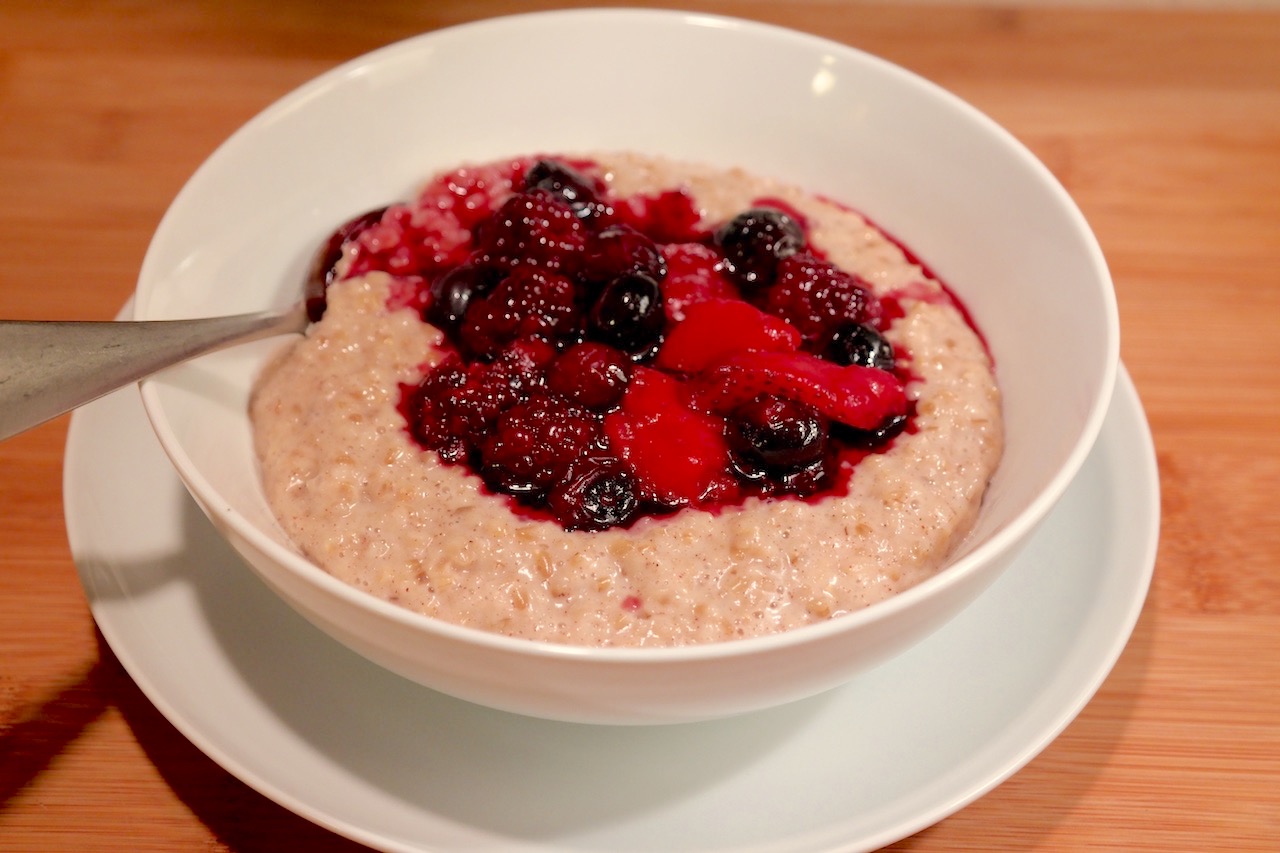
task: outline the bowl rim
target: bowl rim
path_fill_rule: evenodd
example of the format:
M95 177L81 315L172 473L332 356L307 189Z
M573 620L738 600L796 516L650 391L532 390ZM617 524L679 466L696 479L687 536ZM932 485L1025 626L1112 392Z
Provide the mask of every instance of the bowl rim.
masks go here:
M915 72L849 44L775 24L718 14L665 9L620 7L546 10L498 16L452 25L401 39L349 59L287 92L239 127L206 158L175 196L152 237L154 243L201 174L213 167L229 148L283 112L369 67L401 55L429 49L433 43L487 28L517 26L527 20L552 18L599 19L615 24L630 18L644 18L663 25L731 30L773 39L780 39L870 65L941 100L996 139L1034 175L1069 220L1088 255L1105 314L1106 348L1100 380L1079 434L1061 466L1034 499L985 540L917 585L865 607L830 619L760 636L669 646L593 646L507 636L415 612L354 588L294 551L286 549L224 501L187 454L167 418L157 389L160 378L147 378L140 383L143 406L162 447L196 501L249 544L295 576L348 605L441 640L553 660L631 665L690 663L739 658L822 641L896 616L971 576L996 555L1009 551L1044 519L1073 480L1099 437L1118 376L1120 327L1114 284L1100 246L1079 207L1051 171L1013 134L965 100ZM154 249L149 246L140 271L134 308L136 317L144 318Z

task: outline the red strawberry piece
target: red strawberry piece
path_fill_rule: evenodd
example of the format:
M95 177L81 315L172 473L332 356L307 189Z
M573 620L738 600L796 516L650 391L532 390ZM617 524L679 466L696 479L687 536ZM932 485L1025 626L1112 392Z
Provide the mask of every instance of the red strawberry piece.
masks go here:
M665 309L669 320L676 322L684 319L687 306L710 299L726 299L739 298L739 290L724 273L722 267L722 257L713 249L700 243L680 243L664 246L664 254L666 259L667 273L663 286Z
M604 429L613 450L634 476L642 493L649 499L671 506L695 504L721 494L734 486L728 472L729 454L720 419L692 410L685 404L680 383L672 377L654 369L637 366L620 409L605 418Z
M691 304L684 309L685 319L672 328L656 358L656 367L686 373L696 373L714 365L735 352L748 350L793 351L799 349L801 337L798 331L786 321L766 313L745 301L719 298Z
M808 404L832 420L863 430L874 430L891 418L903 415L908 411L905 390L899 379L886 371L857 365L840 366L803 352L744 351L734 354L716 366L699 374L693 382L697 403L717 412L728 412L762 394L770 394Z
M588 244L583 263L583 275L592 281L605 282L627 274L641 273L661 283L667 272L666 262L661 249L653 240L633 227L623 224L615 224L603 228Z

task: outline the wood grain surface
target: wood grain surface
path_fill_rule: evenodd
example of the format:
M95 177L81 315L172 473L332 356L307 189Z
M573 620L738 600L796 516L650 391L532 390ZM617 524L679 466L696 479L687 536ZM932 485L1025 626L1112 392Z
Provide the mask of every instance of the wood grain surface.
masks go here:
M1058 739L1011 780L943 822L893 846L898 851L1280 850L1280 465L1276 432L1280 419L1280 12L869 5L847 2L689 1L680 6L775 22L847 42L917 71L972 102L1022 139L1060 178L1091 221L1113 270L1122 315L1123 355L1151 420L1161 470L1163 529L1154 585L1132 641L1098 694ZM321 71L387 42L452 23L535 7L514 2L43 2L4 0L0 19L0 318L111 318L130 293L150 235L181 184L221 140L263 107ZM0 444L0 851L359 850L256 794L190 745L145 699L98 637L66 543L60 489L65 417Z

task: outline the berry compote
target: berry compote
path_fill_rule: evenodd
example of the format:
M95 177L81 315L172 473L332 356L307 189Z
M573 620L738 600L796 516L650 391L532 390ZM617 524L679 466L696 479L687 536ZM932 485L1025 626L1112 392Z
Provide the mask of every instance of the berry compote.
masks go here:
M678 188L647 197L615 198L591 162L546 157L456 170L432 181L414 204L395 205L354 217L331 236L308 285L313 317L324 311L323 288L338 277L382 271L394 276L396 304L413 307L445 336L445 356L401 392L400 409L413 440L448 464L464 466L526 513L554 519L566 530L604 530L688 507L711 510L755 496L812 498L841 493L858 458L888 446L911 422L904 372L883 333L891 318L866 282L831 262L810 242L803 219L765 199L724 222L704 224L692 196Z

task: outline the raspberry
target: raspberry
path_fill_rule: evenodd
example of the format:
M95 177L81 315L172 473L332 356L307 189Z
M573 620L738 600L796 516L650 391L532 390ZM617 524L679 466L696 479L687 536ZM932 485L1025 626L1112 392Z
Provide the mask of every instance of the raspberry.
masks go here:
M513 195L489 218L480 223L477 229L476 244L478 260L487 265L507 269L528 265L555 271L575 272L580 266L588 235L587 228L566 203L548 191L536 189Z
M482 358L490 358L514 339L526 337L538 337L548 341L566 341L579 335L583 322L575 284L563 275L529 267L518 267L500 281L488 295L472 302L467 308L458 330L459 339L466 351Z
M468 440L471 430L466 420L470 413L457 411L452 403L451 394L466 383L468 372L466 365L455 355L444 359L428 372L419 384L403 395L402 408L410 432L418 443L426 449L437 451L444 461L456 463L465 460L469 450Z
M528 160L517 159L478 166L464 166L440 176L426 185L419 194L415 206L423 212L432 212L436 216L449 219L468 232L480 222L489 217L511 193L529 167ZM428 214L419 220L427 222L432 216Z
M373 271L381 271L400 277L412 275L430 277L464 260L469 250L470 231L462 225L451 210L441 210L398 204L387 209L378 223L362 231L354 242L355 250L347 273L354 276Z
M423 447L437 451L449 462L464 462L504 411L534 394L541 385L545 368L556 354L549 345L536 340L516 341L489 363L466 363L456 354L448 356L428 371L418 385L407 392L402 407L410 432Z
M845 323L861 323L875 315L874 298L865 282L840 268L807 252L802 252L783 259L778 265L775 283L765 292L762 308L787 320L800 330L806 342L812 344L826 340L835 326Z
M540 497L566 473L571 463L587 451L599 434L598 420L547 394L537 394L503 412L494 424L491 432L480 445L481 475L494 490L528 498Z
M660 282L667 276L667 265L661 249L652 239L629 225L620 224L605 227L588 243L583 266L583 275L590 280L605 282L626 274L640 273Z
M630 380L632 371L630 359L617 349L597 342L583 342L568 349L548 367L546 381L549 388L574 403L588 409L607 412L619 403Z

